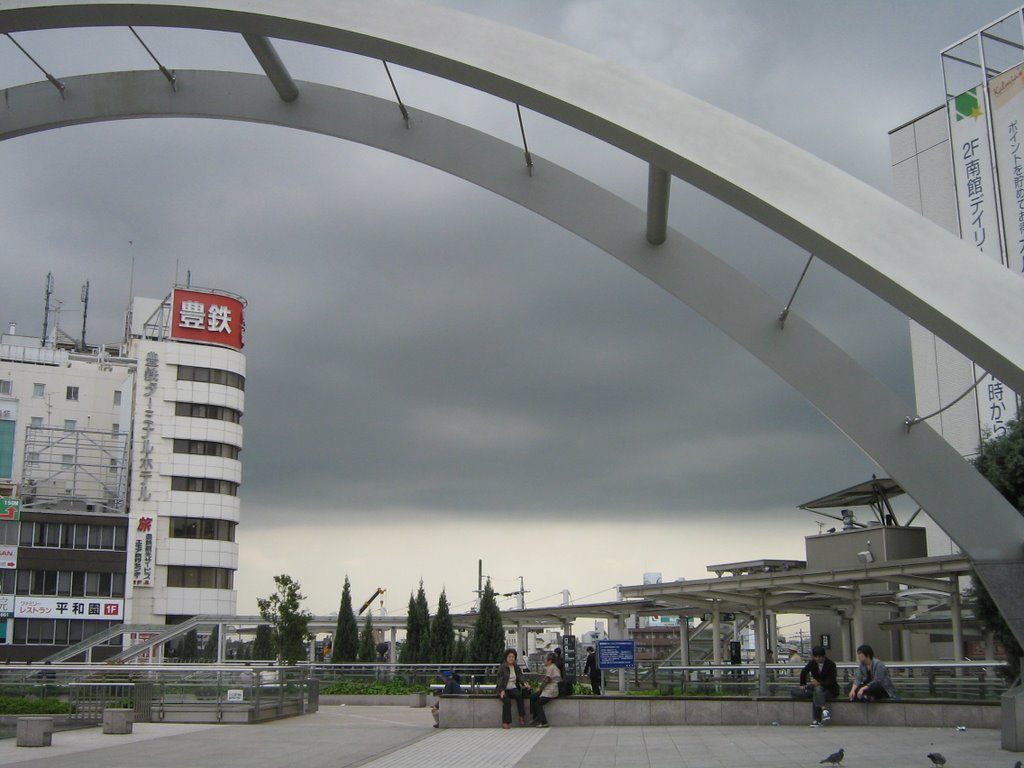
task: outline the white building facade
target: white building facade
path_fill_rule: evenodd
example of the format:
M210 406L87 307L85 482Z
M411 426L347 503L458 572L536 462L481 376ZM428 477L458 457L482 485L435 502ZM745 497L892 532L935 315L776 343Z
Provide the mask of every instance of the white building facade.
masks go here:
M39 659L119 622L138 624L173 624L200 614L234 614L237 601L233 580L239 561L235 530L239 520L245 377L245 358L242 352L245 301L221 291L176 288L165 300L135 299L126 323L126 338L119 344L84 350L57 332L44 344L37 338L4 334L0 353L0 496L20 502L20 520L0 520L0 658ZM112 655L122 647L117 637L94 658Z
M1019 9L945 49L941 57L946 93L945 105L889 132L895 198L964 240L991 259L1006 267L1006 280L1020 280L1024 269L1024 59L1024 14ZM965 457L973 457L985 438L1003 434L1009 421L1019 416L1019 395L915 323L910 324L917 410Z

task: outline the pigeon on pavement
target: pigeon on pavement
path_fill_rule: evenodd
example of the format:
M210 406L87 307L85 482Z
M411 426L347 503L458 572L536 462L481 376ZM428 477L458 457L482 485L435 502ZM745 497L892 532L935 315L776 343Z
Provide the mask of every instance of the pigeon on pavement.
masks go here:
M844 749L840 748L838 751L831 754L818 763L821 764L841 765L844 757Z
M930 759L934 766L940 767L945 765L947 761L945 757L941 753L936 752L932 753L928 753L927 757Z

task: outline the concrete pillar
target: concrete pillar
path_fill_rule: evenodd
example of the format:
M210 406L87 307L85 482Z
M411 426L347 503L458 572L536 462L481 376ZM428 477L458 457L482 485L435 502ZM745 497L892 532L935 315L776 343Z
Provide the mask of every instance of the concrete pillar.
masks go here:
M616 633L617 639L623 640L627 639L626 624L626 617L622 614L616 615ZM627 689L627 683L626 670L621 668L618 671L618 686L617 690L621 693L625 693Z
M848 621L843 611L837 611L838 620L839 634L841 646L841 659L848 661L855 661L855 656L850 641L850 629Z
M913 656L912 639L912 634L909 629L903 629L900 631L901 661L911 661ZM908 606L900 609L900 617L906 619L912 614Z
M680 629L680 662L681 666L690 666L690 657L689 628L688 617L684 615L679 615ZM684 679L686 677L684 672Z
M517 643L517 649L519 652L520 659L527 659L529 655L529 649L527 646L527 633L526 629L520 621L515 624Z
M712 640L713 663L719 666L722 662L721 617L720 604L718 600L713 601L712 626L713 637Z
M768 685L766 661L766 619L765 596L763 590L760 595L755 617L755 658L758 668L758 693L762 696L768 696Z
M856 648L864 643L864 629L863 604L859 587L854 587L853 594L854 597L852 615L852 627L853 631L852 644L854 652Z
M985 659L987 661L995 661L995 645L994 634L990 631L984 631L984 637Z
M220 623L217 626L218 637L217 638L217 664L224 664L226 660L227 630L227 625ZM311 660L315 659L315 652L311 659ZM314 641L314 651L315 649L315 639Z
M397 641L397 627L393 626L390 627L389 640L390 638L389 647L389 662L393 664L398 662Z
M767 649L772 651L772 655L776 664L780 661L778 654L777 640L778 636L778 615L773 611L768 611L768 618Z
M958 576L952 576L950 580L951 584L950 606L952 629L952 658L955 663L963 660L964 639L963 635L961 602ZM963 669L958 667L953 671L956 677L963 677Z

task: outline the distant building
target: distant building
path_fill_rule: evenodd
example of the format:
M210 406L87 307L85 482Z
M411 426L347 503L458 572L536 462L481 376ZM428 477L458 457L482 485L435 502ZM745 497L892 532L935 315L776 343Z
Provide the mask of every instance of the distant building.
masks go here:
M1007 268L1006 280L1019 280L1024 269L1024 151L1024 63L1021 55L1024 45L1017 10L943 51L941 58L947 103L889 132L895 198L969 243L979 251ZM911 340L917 412L921 416L936 414L927 421L964 457L974 457L983 438L1003 433L1006 423L1019 414L1019 397L936 336L911 322ZM985 46L987 63L983 66L981 45Z
M220 291L177 288L164 300L135 299L126 320L126 338L115 344L85 347L56 328L43 339L18 334L13 324L0 340L0 495L9 501L10 514L0 514L0 658L37 660L119 623L174 624L196 614L234 614L237 600L233 582L239 555L234 533L239 520L245 373L245 358L241 351L245 301ZM94 658L110 657L121 649L120 637L93 652Z

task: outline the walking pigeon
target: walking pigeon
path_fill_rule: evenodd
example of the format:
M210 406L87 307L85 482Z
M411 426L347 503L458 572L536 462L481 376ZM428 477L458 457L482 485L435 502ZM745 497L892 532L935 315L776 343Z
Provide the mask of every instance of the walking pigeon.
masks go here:
M936 766L940 768L946 764L946 758L940 753L936 752L934 753L930 753L926 756L930 759L934 766Z
M844 749L840 748L838 751L831 754L818 763L821 764L841 765L844 757Z

